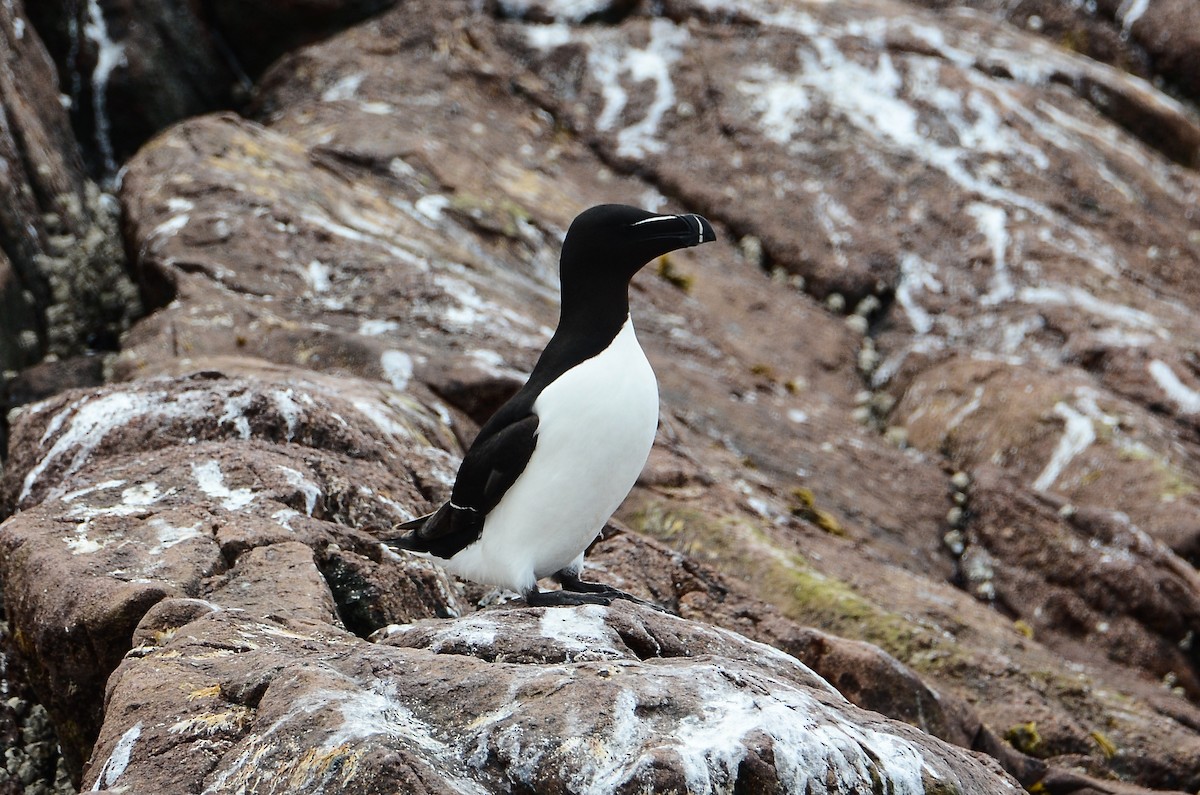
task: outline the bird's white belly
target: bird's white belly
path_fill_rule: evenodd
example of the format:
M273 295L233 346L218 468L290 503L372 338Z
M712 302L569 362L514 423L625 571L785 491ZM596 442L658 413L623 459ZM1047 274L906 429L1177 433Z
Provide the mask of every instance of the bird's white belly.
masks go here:
M658 390L653 372L637 341L631 321L627 321L611 345L600 354L577 365L545 388L533 406L539 419L536 447L523 473L488 516L480 539L451 558L447 567L465 577L525 592L537 581L576 562L635 484L652 447L658 421Z

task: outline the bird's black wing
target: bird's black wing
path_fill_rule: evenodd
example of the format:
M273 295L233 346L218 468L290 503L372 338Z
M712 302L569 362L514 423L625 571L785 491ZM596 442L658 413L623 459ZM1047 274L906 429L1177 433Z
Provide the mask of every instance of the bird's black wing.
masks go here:
M459 469L450 500L432 514L407 522L397 528L416 531L396 539L383 541L388 545L413 551L427 552L441 558L449 558L479 538L486 517L524 470L536 446L537 416L531 413L521 419L494 430L486 425L466 455Z

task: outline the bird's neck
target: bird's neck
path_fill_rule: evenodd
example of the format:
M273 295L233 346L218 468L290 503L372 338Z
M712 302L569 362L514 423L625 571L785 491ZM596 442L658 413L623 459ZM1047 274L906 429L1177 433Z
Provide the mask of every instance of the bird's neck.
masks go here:
M618 332L629 315L628 282L605 282L580 285L573 289L564 289L562 294L559 325L556 334L569 333L576 335L606 335L610 332L609 340Z
M531 380L552 379L576 364L597 355L608 347L620 332L629 317L628 284L621 284L619 290L594 284L591 292L578 291L570 292L564 291L558 327L536 366Z

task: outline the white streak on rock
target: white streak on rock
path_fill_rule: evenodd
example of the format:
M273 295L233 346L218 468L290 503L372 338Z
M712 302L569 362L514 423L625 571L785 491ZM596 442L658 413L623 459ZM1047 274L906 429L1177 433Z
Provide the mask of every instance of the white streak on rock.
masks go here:
M781 145L791 142L806 119L812 104L807 91L790 76L781 74L767 64L757 64L743 71L743 79L737 83L737 88L751 100L751 110L758 115L760 127L767 138Z
M109 36L107 25L99 0L88 0L88 20L84 27L84 34L96 47L96 64L92 72L92 101L94 114L96 142L104 162L106 173L115 173L117 169L111 135L111 126L107 110L107 93L109 80L116 68L127 64L124 44L115 42Z
M296 401L293 389L275 389L270 392L270 396L274 399L277 409L284 418L286 425L286 441L291 442L294 438L296 428L299 422L302 409ZM306 394L300 397L307 398Z
M144 513L148 507L164 497L174 493L173 489L163 493L156 482L148 482L128 487L122 491L121 500L113 505L97 507L84 504L74 505L66 512L66 518L78 522L73 529L73 536L63 537L63 542L74 555L94 553L126 537L120 531L108 532L99 540L88 538L93 520L102 517L125 517ZM91 490L85 489L75 493L75 498ZM119 483L123 481L108 481L107 483Z
M183 213L172 217L156 226L152 229L147 237L148 241L161 237L170 237L174 235L184 228L190 222L190 214Z
M976 202L968 207L968 213L976 220L977 228L985 237L990 247L993 260L993 272L989 291L979 299L983 306L993 306L1012 299L1016 292L1008 270L1007 259L1007 251L1009 244L1009 235L1007 229L1007 214L1002 208Z
M119 487L123 485L126 481L118 479L104 481L94 485L63 494L61 498L63 502L72 502L81 497L95 492Z
M314 483L297 470L283 466L277 466L283 474L287 482L301 491L305 498L306 514L312 516L318 499L322 496L321 489Z
M548 13L553 17L569 21L578 22L585 20L588 16L605 11L613 5L612 0L539 0L535 3L528 0L500 0L500 6L506 15L521 17L527 14L534 5Z
M934 327L932 318L916 299L916 294L921 291L942 292L942 283L935 277L936 267L915 254L907 253L901 259L901 278L895 290L896 299L905 312L915 333L919 335L927 334Z
M414 365L412 358L404 352L396 350L387 350L382 353L380 363L385 375L394 388L398 390L406 389L413 375Z
M1144 15L1150 4L1150 0L1124 0L1117 9L1116 16L1121 23L1124 31L1128 32L1137 21Z
M690 672L697 682L705 681L710 687L700 715L686 717L668 742L680 755L689 792L718 792L736 780L738 767L747 752L743 739L752 734L765 733L773 737L774 759L781 789L788 792L843 792L855 782L871 781L874 774L884 779L884 789L897 795L922 795L922 759L915 747L899 738L836 720L813 720L829 710L810 696L789 688L771 689L765 697L730 680L719 666L709 666Z
M396 107L388 103L380 102L359 102L359 108L365 113L373 115L390 115L396 112Z
M331 289L330 270L329 266L314 258L301 273L311 292L319 294L327 292Z
M418 256L389 242L380 236L379 230L372 228L368 231L364 231L315 212L306 212L301 215L303 221L330 234L355 242L367 244L383 250L401 262L422 271L428 270L428 264ZM360 226L369 225L361 223L366 219L356 218Z
M495 351L484 349L472 349L466 353L480 369L495 377L510 377L519 379L523 381L529 377L530 373L508 366L502 356Z
M444 210L452 204L450 198L439 194L428 194L421 197L414 202L413 206L416 211L429 220L434 221L440 221L444 218Z
M94 785L91 791L99 791L109 789L125 771L130 761L132 751L143 729L143 723L140 721L123 734L101 768Z
M354 408L365 417L373 422L380 430L389 435L399 438L411 438L412 434L409 428L393 418L380 402L363 398L356 398L351 401Z
M282 774L290 777L289 789L310 792L340 791L346 772L327 765L305 765L292 755L282 761L270 752L278 749L278 734L287 727L296 730L306 726L314 714L336 709L341 717L340 726L323 739L319 750L326 751L344 746L363 747L370 738L386 737L399 747L411 748L442 762L442 784L463 795L487 795L488 790L476 782L450 774L458 760L457 752L410 709L395 697L393 686L380 684L373 690L355 692L331 690L320 690L298 698L285 714L264 730L253 734L245 751L212 778L204 794L255 790L251 784Z
M543 52L561 47L571 41L571 31L569 25L559 22L549 24L541 25L530 25L525 27L526 39L530 46Z
M976 411L980 407L985 388L981 385L975 388L972 398L958 410L945 426L948 431L956 428L968 417Z
M465 645L474 651L490 649L495 642L498 632L497 623L485 614L473 614L438 626L428 644L429 650L435 653L442 653L446 650ZM414 629L412 625L390 625L386 630L386 636L391 637L408 634Z
M148 550L147 554L153 556L159 555L168 549L190 539L204 536L200 529L201 522L199 520L192 525L184 527L176 526L159 517L152 517L148 523L149 527L157 532L158 545Z
M332 102L353 99L366 76L362 73L356 73L345 76L326 89L321 96L323 102Z
M86 532L77 530L74 537L64 537L63 540L67 548L73 555L90 554L97 552L104 548L105 544L89 538Z
M1033 488L1038 491L1044 491L1050 488L1074 458L1092 444L1096 437L1092 419L1063 402L1055 404L1054 413L1065 421L1064 433L1050 460L1033 484Z
M274 512L271 516L272 520L288 531L294 532L294 529L290 525L291 520L302 515L293 509L289 508L285 508Z
M389 320L369 319L365 319L360 322L358 333L363 336L378 336L399 330L400 326L396 321Z
M1169 365L1155 358L1148 366L1148 371L1157 384L1178 407L1186 414L1195 414L1200 413L1200 393L1183 383Z
M550 334L543 335L541 328L537 334L521 333L518 328L531 329L535 327L531 320L510 308L485 299L471 283L464 279L447 274L438 274L433 277L433 281L455 305L442 307L426 315L430 321L457 331L469 331L479 327L485 328L489 337L501 336L520 347L541 348Z
M220 500L223 508L230 511L238 510L247 506L254 500L256 494L250 489L245 487L232 490L225 485L224 476L217 461L211 460L200 464L192 464L191 468L198 486L203 493L215 499Z
M1114 304L1098 298L1084 289L1077 287L1052 285L1039 287L1024 287L1017 293L1020 301L1031 304L1061 305L1081 309L1127 326L1132 326L1151 330L1164 339L1169 336L1152 314L1123 305Z
M226 399L223 412L217 421L221 424L229 423L233 426L241 439L250 439L251 431L248 419L245 414L253 399L253 393L246 391L240 394L234 395Z
M40 443L45 444L48 439L69 423L50 448L27 474L18 501L23 501L30 493L33 486L50 465L73 449L74 455L59 479L64 479L78 470L110 431L121 428L139 416L170 414L173 408L163 404L166 392L115 392L92 398L85 397L70 404L52 419Z
M666 19L656 17L650 24L650 39L645 48L621 50L618 43L597 44L588 50L588 64L601 88L604 106L596 121L596 128L602 131L614 129L628 105L628 94L621 84L621 76L626 73L634 83L651 82L654 86L654 96L641 119L617 132L618 155L635 158L665 150L665 144L654 137L664 115L675 103L674 85L670 76L671 67L682 57L682 47L690 38L687 30Z
M593 659L620 658L624 656L616 647L614 641L619 642L617 635L605 622L606 609L597 605L585 605L576 608L564 609L546 609L542 614L539 625L540 634L558 644L571 654L571 659Z

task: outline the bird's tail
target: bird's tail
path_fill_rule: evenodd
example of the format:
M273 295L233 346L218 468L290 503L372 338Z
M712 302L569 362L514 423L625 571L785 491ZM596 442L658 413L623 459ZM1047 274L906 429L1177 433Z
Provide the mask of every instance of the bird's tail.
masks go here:
M393 531L406 531L415 530L423 527L428 520L435 515L436 511L393 526Z
M427 514L393 526L389 537L381 538L380 542L391 548L396 549L418 551L423 544L417 537L418 532L436 512Z

